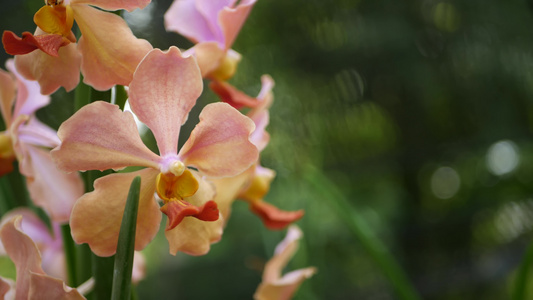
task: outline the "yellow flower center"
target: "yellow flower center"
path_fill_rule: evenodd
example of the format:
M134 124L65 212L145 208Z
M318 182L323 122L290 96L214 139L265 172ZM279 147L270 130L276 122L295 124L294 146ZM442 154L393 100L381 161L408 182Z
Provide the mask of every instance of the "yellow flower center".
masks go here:
M198 181L194 177L191 171L187 169L183 166L183 170L179 170L179 163L177 166L177 170L174 171L181 171L181 173L177 172L180 175L175 175L172 169L172 166L169 173L161 173L157 176L156 183L156 191L159 197L166 203L171 201L182 200L186 197L194 196L199 187Z
M240 193L239 197L247 201L254 202L252 201L262 200L269 190L270 186L271 178L265 176L261 176L255 175L247 189Z
M14 158L15 156L12 138L4 132L5 133L0 133L0 158Z
M234 56L236 55L227 54L222 60L220 64L217 69L216 69L209 74L209 76L216 80L225 81L229 79L235 74L237 67L238 64L240 60L240 56Z
M52 34L58 34L68 38L71 32L74 20L73 13L72 9L70 5L64 5L62 0L45 0L46 5L41 8L34 16L34 22L39 28L47 33Z

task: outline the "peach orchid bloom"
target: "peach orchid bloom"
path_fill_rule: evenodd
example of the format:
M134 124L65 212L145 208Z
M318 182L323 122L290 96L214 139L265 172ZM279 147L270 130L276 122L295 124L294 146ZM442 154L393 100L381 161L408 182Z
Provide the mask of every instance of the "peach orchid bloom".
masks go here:
M17 71L12 60L8 60L6 64L8 69L12 73L0 70L0 110L7 129L0 133L0 176L12 171L14 158L18 159L20 173L25 176L31 199L36 205L41 207L50 215L52 220L63 223L68 221L74 202L84 193L84 185L77 173L67 174L58 170L51 159L49 150L59 145L60 141L55 131L39 121L34 114L40 108L49 104L51 97L40 94L38 82L25 80Z
M0 277L0 296L4 296L4 299L66 299L70 300L79 299L85 299L78 290L69 287L60 279L47 275L41 266L42 261L39 249L29 236L21 229L22 216L18 215L4 222L0 230L0 239L5 248L5 251L16 266L16 282L14 285L10 280Z
M217 188L217 200L221 212L226 221L230 213L230 207L234 199L238 198L249 203L249 207L252 212L260 217L266 227L270 229L278 230L284 228L303 217L304 210L292 211L284 211L262 200L270 188L270 184L275 176L275 171L261 166L259 160L255 164L250 167L246 172L232 178L212 179ZM270 137L268 133L265 129L269 122L269 108L273 101L272 89L274 86L274 81L270 76L265 75L261 77L262 82L262 86L261 90L256 98L252 98L233 88L229 90L233 94L221 98L226 102L236 108L246 107L251 108L247 115L253 120L256 126L254 131L250 137L250 141L261 151L265 148L269 141Z
M20 38L10 31L4 31L2 39L6 52L15 56L16 64L22 75L28 79L40 81L42 94L51 94L62 86L68 91L74 89L79 82L79 76L80 68L84 78L84 82L98 90L106 90L117 84L122 85L128 85L137 65L152 48L151 44L145 40L136 38L124 20L120 17L104 10L113 10L124 9L131 11L137 8L143 8L151 2L149 0L45 0L45 5L34 15L34 21L38 26L35 35L25 31ZM76 40L71 30L75 20L81 32L81 37L76 45Z
M231 48L239 32L257 0L242 0L237 5L238 0L175 0L164 16L166 30L174 31L186 37L196 45L184 53L196 56L203 77L213 80L209 87L216 91L223 88L235 89L225 81L233 77L242 56Z
M103 102L94 102L81 109L61 125L58 132L62 144L51 153L59 168L65 171L119 169L129 166L143 166L148 168L133 172L111 174L98 179L94 182L95 191L85 194L75 205L71 219L72 234L76 242L89 244L94 253L103 257L115 254L122 215L130 183L135 176L141 175L141 192L135 244L135 250L143 249L158 231L162 212L168 216L166 235L170 245L170 253L175 255L179 250L197 256L208 252L210 244L220 239L223 223L219 216L217 205L213 200L215 193L214 187L202 176L219 177L235 176L248 168L257 160L258 150L248 139L255 126L251 120L226 103L216 103L207 105L200 114L200 121L178 153L177 148L180 129L202 91L202 78L194 57L183 57L178 48L172 46L166 53L154 48L139 65L129 88L129 100L131 109L143 123L153 131L161 155L154 154L142 143L131 113L121 111L118 106ZM154 199L155 191L164 204L161 208ZM190 215L196 218L183 218Z
M302 236L302 231L294 225L289 227L287 234L284 240L277 245L273 258L267 262L264 269L262 281L254 295L254 300L286 300L291 299L294 294L305 279L309 278L316 273L315 267L310 267L293 271L281 276L282 271L298 249L299 244L299 240Z

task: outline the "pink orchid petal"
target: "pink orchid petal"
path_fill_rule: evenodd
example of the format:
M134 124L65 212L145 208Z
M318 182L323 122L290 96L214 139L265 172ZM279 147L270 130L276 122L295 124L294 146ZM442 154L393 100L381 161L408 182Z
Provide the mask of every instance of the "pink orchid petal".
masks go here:
M0 276L0 299L15 299L15 283L12 279L4 278Z
M31 278L30 271L39 274L45 274L41 267L41 259L39 251L34 243L29 236L22 232L20 225L22 220L22 216L17 216L4 223L0 230L0 238L5 248L6 252L16 266L16 272L17 276L16 281L16 293L17 299L28 299L30 282Z
M89 5L96 6L103 9L112 11L122 9L124 9L130 12L138 8L141 9L145 8L149 3L150 5L151 0L71 0L70 3L72 5L85 4Z
M51 148L57 147L60 143L59 137L57 136L57 132L40 121L33 114L27 122L27 123L19 127L17 131L18 133L18 138L20 142L33 145L42 147Z
M118 106L102 101L97 101L83 107L61 125L57 134L63 143L52 151L52 156L59 169L70 172L80 170L94 170L117 169L129 166L144 166L158 168L159 157L148 149L142 142L131 112L122 112Z
M12 113L12 109L15 98L16 82L13 76L9 73L0 69L0 111L5 124L9 127L10 122L11 124Z
M86 299L75 289L66 286L62 280L45 275L33 273L31 273L30 278L30 283L29 288L28 299L46 299L69 300L73 300ZM17 291L17 298L18 296L18 289Z
M25 79L17 70L15 66L15 62L13 60L9 60L6 64L7 69L14 74L17 80L17 97L15 102L15 106L13 116L15 118L20 115L26 115L28 116L33 114L39 109L49 104L51 100L49 96L42 95L40 92L40 87L38 82Z
M179 251L192 255L205 255L209 250L211 244L219 241L222 235L224 222L221 218L213 222L202 221L191 217L186 217L179 225L173 229L165 231L165 235L169 242L170 252L174 256ZM193 172L199 183L199 188L195 195L183 199L195 206L201 206L211 200L215 197L215 187L210 182L200 178L196 172Z
M231 7L237 0L196 0L196 7L199 12L203 15L208 24L211 31L214 34L215 40L219 42L221 46L224 46L225 37L219 24L219 13L226 7Z
M265 266L263 277L263 281L258 288L254 295L254 299L259 300L290 300L302 282L316 273L316 269L312 267L291 272L281 277L281 273L298 248L299 240L303 234L297 226L290 226L285 238L276 248L274 256Z
M74 240L78 243L88 243L92 251L99 256L112 256L116 251L119 231L130 185L135 176L141 175L141 189L138 212L135 245L135 250L142 250L155 236L158 230L161 219L161 213L158 205L154 198L156 176L160 173L156 170L149 168L129 173L115 173L97 179L94 184L95 191L86 194L77 201L72 212L70 223Z
M266 110L254 116L253 120L256 126L256 128L250 137L250 141L257 147L260 152L264 150L264 149L268 144L270 140L270 134L266 131L266 127L269 123L269 114L268 110Z
M106 90L117 84L128 86L132 79L134 71L139 63L143 58L152 48L151 44L147 41L142 39L137 39L133 34L125 21L120 17L109 12L102 11L86 5L72 5L75 19L80 29L82 36L78 43L78 48L82 55L81 70L84 76L84 82L98 90Z
M240 109L244 107L250 108L258 106L261 103L255 98L247 95L233 86L227 82L218 80L214 80L209 84L209 88L218 95L221 100L229 104L236 109Z
M254 5L257 0L242 0L236 8L225 7L219 14L218 17L218 21L220 25L225 41L225 49L230 49Z
M220 66L221 62L224 58L226 54L224 50L220 48L216 42L202 42L189 49L183 53L184 56L191 55L195 56L199 67L201 72L202 78L204 78L213 71Z
M53 221L61 223L67 223L70 217L70 214L76 200L82 196L84 192L84 185L78 173L66 173L57 169L51 158L49 151L34 147L28 147L29 155L31 159L31 165L33 169L33 177L26 177L27 183L31 198L36 205L42 207L50 216Z
M4 31L2 38L2 42L7 53L13 55L22 55L27 54L39 49L49 55L56 57L58 56L58 52L60 48L71 43L69 40L58 34L48 34L34 35L29 32L23 32L21 37L19 37L14 33L10 31Z
M221 177L234 176L244 171L258 159L258 149L249 141L249 137L255 126L251 120L229 105L225 103L214 103L205 106L200 115L200 121L192 132L190 137L185 143L178 155L186 165L194 166L201 172L208 176L217 177Z
M41 94L48 95L53 93L60 87L64 87L66 91L71 91L78 85L80 76L79 77L81 56L77 49L73 43L59 49L58 57L51 56L41 51L37 51L24 55L17 55L15 58L15 64L21 75L30 80L35 80L39 82Z
M195 43L209 41L217 41L215 35L210 26L210 24L204 17L197 8L195 0L178 0L173 2L169 9L164 16L166 31L174 31L186 37L190 40ZM220 42L222 46L222 41L220 41Z
M158 49L151 51L139 65L129 89L129 101L132 111L136 114L140 121L144 123L152 130L158 145L161 156L176 154L179 135L181 125L186 121L189 112L195 104L197 99L202 93L203 85L199 69L193 57L184 58L177 47L171 47L166 53Z
M132 283L135 284L139 283L141 280L145 278L146 274L146 261L144 256L141 252L137 251L134 251L134 255L132 273Z

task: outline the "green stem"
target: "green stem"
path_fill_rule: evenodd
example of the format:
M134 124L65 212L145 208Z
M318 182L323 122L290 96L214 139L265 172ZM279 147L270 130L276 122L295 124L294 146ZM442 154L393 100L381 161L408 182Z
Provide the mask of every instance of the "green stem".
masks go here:
M80 82L76 88L75 91L74 99L74 103L75 111L77 111L83 107L91 102L91 87L83 83L83 76L80 75Z
M111 296L113 277L113 268L114 264L115 256L107 257L100 257L93 254L92 257L92 265L93 275L95 279L95 284L93 292L94 299L99 300L110 300Z
M76 266L76 251L75 244L72 238L71 233L70 227L67 223L61 226L61 232L63 241L63 245L65 253L65 258L67 267L68 279L68 286L76 286L80 284L80 282L78 282Z
M341 217L352 232L359 240L361 244L379 267L395 289L399 299L410 300L418 300L420 297L410 282L402 269L389 252L385 246L373 233L368 227L363 218L358 215L349 202L333 183L321 172L314 167L310 166L305 173L306 180L313 186L326 198L331 199L338 214Z
M520 267L518 271L517 277L515 280L515 286L513 291L512 300L522 300L527 299L527 284L532 262L533 264L533 242L531 242L525 254L525 256Z

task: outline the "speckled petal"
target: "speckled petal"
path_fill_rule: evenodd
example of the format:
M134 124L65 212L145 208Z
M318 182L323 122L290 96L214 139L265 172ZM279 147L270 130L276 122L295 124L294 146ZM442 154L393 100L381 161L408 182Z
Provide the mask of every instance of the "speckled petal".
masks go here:
M195 167L201 172L208 176L217 177L223 177L234 176L244 171L258 159L258 149L249 141L249 137L255 128L254 122L226 103L214 103L206 106L200 114L200 121L192 132L190 137L183 146L178 155L186 165L190 165Z
M144 166L158 168L159 157L148 149L142 142L131 112L122 112L118 106L102 101L97 101L83 107L61 125L57 134L63 143L52 151L52 156L59 169L70 172L81 170L92 170L119 169L128 166Z
M147 125L152 131L158 144L161 156L168 154L176 155L178 140L181 125L186 121L189 112L195 104L203 89L203 85L199 69L193 56L184 58L178 48L172 46L166 53L158 49L151 51L141 63L136 71L129 90L129 101L132 111L138 116L139 120Z
M94 184L95 191L86 194L77 201L70 220L73 238L78 243L88 243L92 251L98 256L112 256L116 251L119 231L130 185L135 176L141 175L141 189L138 212L136 237L135 238L135 250L142 250L155 236L158 230L161 219L161 213L158 205L154 198L155 186L155 179L159 172L150 168L128 173L119 173L107 175L96 180Z

